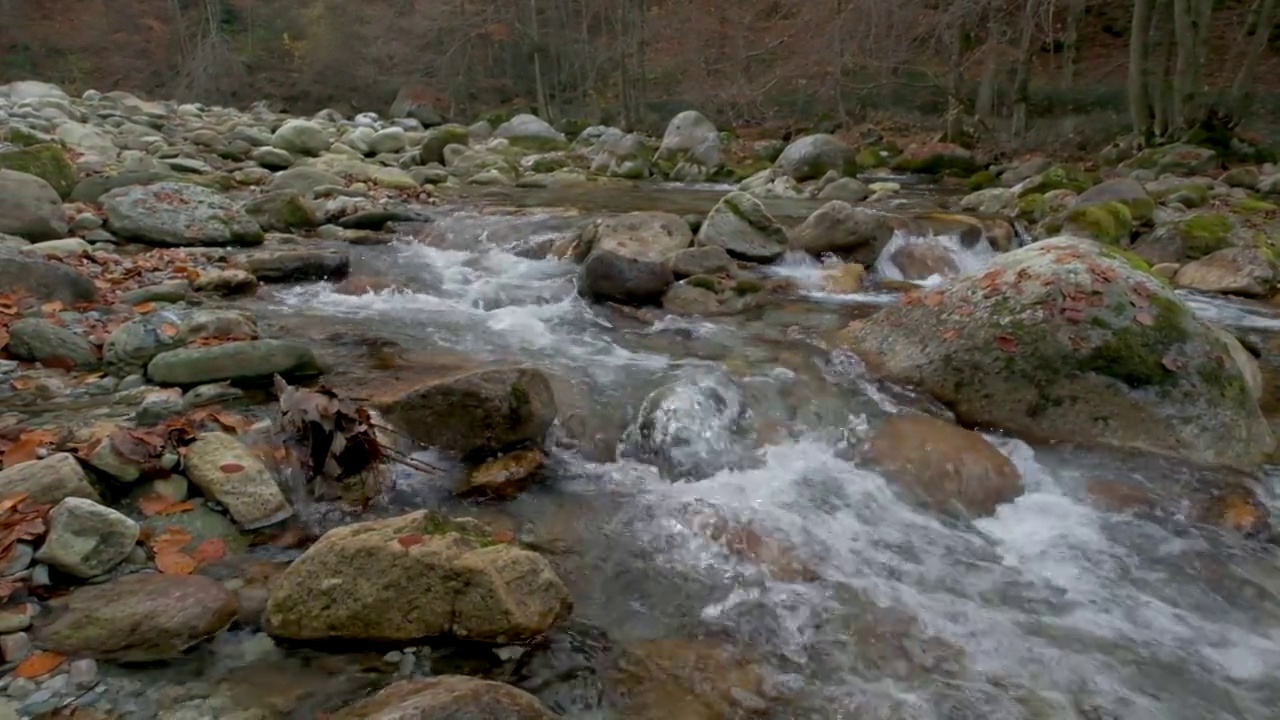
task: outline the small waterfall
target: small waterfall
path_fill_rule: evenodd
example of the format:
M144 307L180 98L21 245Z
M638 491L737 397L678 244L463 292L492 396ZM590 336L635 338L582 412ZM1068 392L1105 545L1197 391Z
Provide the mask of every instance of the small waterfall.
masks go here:
M997 253L985 238L967 248L958 235L941 234L916 235L901 231L896 231L875 262L874 269L882 279L915 282L927 285L933 285L948 277L976 273L986 266Z

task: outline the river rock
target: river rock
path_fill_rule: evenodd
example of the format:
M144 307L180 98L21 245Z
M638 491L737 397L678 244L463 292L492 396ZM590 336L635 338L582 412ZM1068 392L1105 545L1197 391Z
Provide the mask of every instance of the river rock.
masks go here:
M517 115L499 126L494 132L495 137L507 140L512 146L539 152L558 150L567 147L567 138L544 120L534 115L525 113Z
M671 179L683 182L703 182L724 166L719 132L713 123L702 114L693 110L686 110L673 117L667 126L655 157L657 161L670 167L668 175Z
M10 325L8 350L17 359L41 363L49 367L92 369L101 365L97 347L85 337L69 329L40 318L24 318Z
M319 211L303 193L297 190L273 190L255 198L244 204L244 212L255 221L266 232L289 232L296 229L309 229L317 227L322 224Z
M817 256L827 253L833 253L868 267L872 266L885 246L894 235L893 219L885 214L861 208L855 208L844 201L832 201L821 207L790 233L789 247Z
M254 275L245 270L237 268L228 268L224 269L214 269L203 272L198 278L191 282L191 288L198 292L208 293L225 296L248 295L253 294L258 288L259 283Z
M177 658L188 648L226 628L237 615L236 596L217 581L203 576L142 573L124 576L106 583L78 588L66 597L55 599L48 604L50 612L34 633L37 645L62 654L123 662L150 662Z
M902 302L850 327L844 340L874 370L889 380L918 388L948 405L961 423L1006 429L1032 441L1072 441L1128 447L1177 456L1198 462L1252 468L1271 452L1275 441L1229 349L1211 328L1197 318L1167 286L1095 242L1061 236L998 256L985 274L956 278L927 292L911 294Z
M952 250L934 235L919 237L913 237L898 245L887 253L887 261L897 269L903 280L914 281L922 281L934 276L949 277L960 274L960 268Z
M403 516L354 524L328 531L281 575L271 592L264 619L267 631L275 637L299 640L343 639L409 642L437 636L452 636L486 642L517 642L539 636L569 612L571 605L568 592L543 556L509 545L493 545L488 528L473 520L449 520L420 510Z
M530 486L538 477L548 459L540 449L529 448L515 451L486 462L470 470L455 494L465 497L494 498L508 499L517 496Z
M853 176L857 171L856 154L846 143L828 134L814 134L799 138L791 142L774 163L774 170L799 182L821 178L829 172L834 172L840 176Z
M1266 251L1255 247L1236 247L1222 249L1182 266L1172 279L1177 286L1200 291L1254 297L1268 296L1274 290L1277 280L1276 266Z
M12 170L0 169L0 233L17 236L35 242L58 239L66 236L69 228L58 193L49 183L37 176Z
M187 447L182 467L190 481L198 487L205 496L223 505L235 521L247 529L253 529L273 524L291 516L294 512L283 494L273 474L258 457L233 436L218 431L199 435L194 443Z
M181 345L182 317L176 312L165 308L161 308L124 323L111 332L103 346L103 363L107 373L115 377L122 377L143 372L150 361L161 353Z
M994 514L997 506L1015 499L1022 491L1019 473L1015 465L980 434L939 419L923 415L896 415L888 418L876 429L867 442L867 454L875 467L916 500L938 513L965 516L988 516Z
M296 342L270 339L226 343L221 345L170 350L157 355L147 366L147 376L154 382L164 385L195 385L228 380L244 381L271 377L276 373L286 377L319 374L320 369L310 347Z
M55 143L40 143L24 147L0 147L0 169L10 170L36 176L46 181L62 199L69 197L77 182L77 173L75 165L68 159L65 149Z
M50 511L48 518L48 534L35 556L36 561L45 563L76 577L91 578L107 572L124 560L134 548L140 533L140 526L125 515L85 498L70 497L63 500Z
M476 371L435 379L380 404L386 419L399 427L417 442L470 459L483 460L495 454L523 445L540 445L555 420L557 408L550 380L539 370L528 368L501 368Z
M1079 208L1117 202L1127 207L1133 220L1140 223L1150 220L1154 213L1156 204L1142 184L1130 178L1116 178L1102 182L1081 192L1074 201L1072 207Z
M315 122L299 119L293 119L286 122L276 130L271 139L271 146L295 155L312 156L318 156L330 149L332 142L325 129Z
M736 267L736 263L722 247L716 246L693 247L677 252L669 257L669 264L675 278L681 279L699 275L716 275L730 272Z
M444 148L450 145L468 146L470 139L468 130L465 126L458 124L447 124L429 129L424 135L419 151L419 164L426 165L433 163L444 164Z
M816 198L823 200L841 200L852 203L861 202L867 199L871 194L869 187L858 179L851 177L839 177L824 185L818 192Z
M461 675L443 675L426 679L400 681L385 688L373 696L341 710L332 716L332 720L554 720L559 716L548 711L534 696L507 684Z
M9 292L20 292L43 302L59 301L68 306L83 303L92 303L98 299L98 289L91 279L65 264L35 257L11 248L0 247L0 286Z
M191 183L163 182L150 185L119 188L102 196L101 202L107 218L107 228L118 237L143 243L165 246L240 246L261 244L265 236L260 226L234 202L215 191Z
M670 255L689 247L693 239L688 224L676 215L659 212L637 212L597 220L583 229L575 245L575 259L582 260L578 281L578 292L589 299L614 300L625 303L643 304L657 302L674 279L669 263Z
M350 268L350 253L332 250L288 250L282 251L249 253L236 259L237 264L246 269L262 282L296 282L330 280L341 280L348 275Z
M701 226L695 239L696 246L723 248L730 256L751 262L770 263L781 257L786 250L788 241L785 230L767 211L760 201L744 192L737 191L724 196L708 214Z
M87 474L73 455L66 453L54 453L43 459L17 464L0 471L0 497L10 497L18 495L29 495L32 501L43 504L56 504L69 497L85 498L97 502L102 501Z
M305 166L299 166L290 168L276 174L268 186L268 191L290 191L305 194L313 194L319 187L342 187L346 184L341 177L329 172L317 168Z

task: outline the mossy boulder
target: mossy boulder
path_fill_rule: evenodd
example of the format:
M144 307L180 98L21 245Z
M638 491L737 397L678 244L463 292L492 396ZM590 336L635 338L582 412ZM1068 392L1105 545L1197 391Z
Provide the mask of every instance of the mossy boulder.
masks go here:
M1217 251L1183 266L1178 270L1173 280L1177 286L1200 291L1252 297L1266 297L1275 289L1277 280L1277 266L1269 250L1256 247L1229 247Z
M791 142L774 163L774 168L779 175L784 175L798 182L821 178L829 172L833 171L842 176L850 176L856 174L858 167L855 160L855 152L844 142L829 134L815 134L801 137Z
M446 124L430 129L424 134L422 144L419 150L419 160L421 164L426 165L434 162L444 164L444 148L450 145L468 146L470 139L470 134L468 128L459 124Z
M1133 229L1133 218L1126 206L1117 202L1108 202L1095 205L1075 206L1045 222L1045 231L1051 235L1063 233L1084 237L1117 246L1127 244Z
M1270 202L1256 198L1248 197L1244 198L1238 198L1231 201L1232 209L1237 212L1245 214L1254 214L1274 212L1280 210L1280 206Z
M1127 447L1245 469L1255 468L1272 450L1275 441L1228 346L1211 326L1199 320L1171 290L1094 241L1060 236L998 256L986 273L955 278L936 288L906 295L902 302L850 327L843 339L879 376L926 392L952 408L961 423L1002 428L1031 441L1069 441Z
M64 200L70 197L78 180L76 166L70 161L63 146L53 143L41 143L28 146L0 149L0 169L16 171L36 176L46 181L58 194Z
M1193 214L1159 226L1151 233L1138 240L1132 248L1135 253L1151 264L1176 263L1199 259L1225 248L1234 246L1242 243L1238 221L1231 214L1210 212Z
M787 249L788 237L785 230L768 212L760 201L745 192L735 191L723 197L705 218L695 238L695 245L701 247L721 247L732 257L753 262L770 263L781 257Z
M1045 219L1051 209L1045 195L1034 193L1017 198L1016 205L1016 215L1018 219L1031 223L1037 223Z
M999 177L993 172L989 170L982 170L971 176L967 181L967 186L970 191L979 191L990 188L995 188L1000 184Z
M900 155L893 160L891 167L896 170L918 174L970 176L983 168L970 150L951 143L922 143L910 146Z
M1085 207L1114 202L1125 206L1134 222L1139 223L1147 222L1153 217L1156 205L1155 201L1141 184L1129 178L1118 178L1099 183L1080 193L1073 202L1073 207Z
M1044 171L1018 184L1014 189L1016 194L1020 196L1027 194L1043 194L1051 191L1064 189L1076 193L1081 193L1096 184L1098 180L1096 175L1084 171L1075 166L1059 165Z
M1218 168L1221 162L1216 152L1211 149L1182 143L1173 144L1146 149L1119 165L1120 170L1151 170L1158 176L1167 173L1186 175L1202 174Z
M858 169L863 170L873 169L887 166L889 162L885 152L882 149L870 146L862 147L856 154L855 162Z

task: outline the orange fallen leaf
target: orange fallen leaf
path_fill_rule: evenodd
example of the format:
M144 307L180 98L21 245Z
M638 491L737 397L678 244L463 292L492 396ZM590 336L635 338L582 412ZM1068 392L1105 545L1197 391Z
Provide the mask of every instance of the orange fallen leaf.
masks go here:
M158 570L163 574L186 575L191 574L198 567L195 559L181 552L166 552L155 555L155 563Z
M194 510L194 505L192 501L188 500L187 501L177 502L171 504L162 509L157 513L160 515L173 515Z
M426 539L420 534L406 534L397 538L397 543L402 547L406 549L424 543Z
M514 542L515 536L513 531L507 529L503 529L492 532L492 541L503 544L508 544Z
M165 338L174 338L178 333L180 328L170 323L160 324L159 331Z
M60 301L53 301L41 305L41 311L46 314L51 314L59 312L63 310L65 305Z
M144 302L133 306L134 311L140 314L146 314L151 312L155 308L155 304L152 302Z
M29 493L21 493L21 494L10 496L1 501L0 502L0 516L7 512L18 506L29 497Z
M20 436L4 453L1 463L5 469L18 464L38 459L38 451L44 445L52 442L55 438L47 431L29 431Z
M150 544L153 552L157 555L180 552L192 542L192 536L180 527L171 526L151 539Z
M228 474L234 474L242 471L246 468L240 464L232 462L227 462L219 465L219 471Z
M16 666L12 672L19 678L32 679L46 675L59 667L67 659L63 655L49 651L42 651L28 657Z
M221 538L208 538L200 543L196 548L192 554L193 559L199 564L204 564L219 560L226 556L228 550L225 541Z
M150 517L161 513L167 508L175 503L172 499L158 493L151 493L139 499L138 504L139 510L146 516Z

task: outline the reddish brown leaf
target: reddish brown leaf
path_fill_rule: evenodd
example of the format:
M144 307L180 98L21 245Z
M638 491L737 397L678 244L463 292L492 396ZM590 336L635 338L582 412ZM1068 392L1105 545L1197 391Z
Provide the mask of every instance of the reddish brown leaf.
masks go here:
M222 538L208 538L200 543L196 548L192 554L193 559L199 564L203 565L210 562L214 562L223 558L227 555L227 546L225 542Z
M197 566L197 562L192 557L180 552L166 552L155 555L155 563L158 570L164 574L187 575L193 573Z
M173 515L194 510L194 505L192 501L188 500L186 501L172 503L159 510L156 514L163 515Z
M1153 317L1150 313L1143 311L1135 314L1134 319L1136 322L1144 326L1149 326L1153 325L1155 321Z
M508 544L514 542L515 538L514 532L508 529L501 529L493 532L491 537L494 542L504 544Z
M925 296L923 300L924 305L930 307L936 307L942 303L944 299L944 294L941 292L934 292Z
M14 668L13 674L20 678L31 679L42 677L57 669L67 659L63 655L49 651L42 651L29 656Z
M4 468L9 468L21 463L36 460L41 447L53 441L54 437L49 431L28 431L20 436L17 441L4 452L2 463Z
M425 539L423 535L419 534L406 534L397 538L397 543L402 547L406 549L424 543Z
M167 338L173 338L178 334L179 330L177 326L170 323L164 323L159 326L160 334Z
M228 462L220 465L219 467L219 471L227 474L234 474L242 471L246 468L240 464L232 462Z
M192 536L180 527L170 526L159 534L151 538L149 545L156 555L179 552L186 548L192 541Z
M158 493L151 493L139 499L138 504L139 511L144 515L150 517L161 513L167 508L175 503L172 499Z
M140 314L146 314L152 312L156 305L152 302L144 302L133 306L134 311Z
M1015 338L1006 334L996 336L995 341L996 346L1003 352L1010 354L1017 354L1019 347Z

